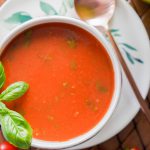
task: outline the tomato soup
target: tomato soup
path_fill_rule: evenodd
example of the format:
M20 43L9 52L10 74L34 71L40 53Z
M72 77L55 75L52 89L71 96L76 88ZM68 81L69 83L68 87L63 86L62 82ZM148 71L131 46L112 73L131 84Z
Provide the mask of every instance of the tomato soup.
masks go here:
M71 25L60 23L51 23L34 27L21 34L8 45L1 57L2 62L5 68L6 75L7 79L4 88L8 85L16 81L24 81L29 83L30 87L27 93L21 98L7 105L12 109L17 111L23 115L31 125L33 129L33 137L38 139L50 141L66 141L81 135L87 132L95 126L103 117L107 111L110 105L114 89L114 72L111 60L101 43L93 36L84 30Z

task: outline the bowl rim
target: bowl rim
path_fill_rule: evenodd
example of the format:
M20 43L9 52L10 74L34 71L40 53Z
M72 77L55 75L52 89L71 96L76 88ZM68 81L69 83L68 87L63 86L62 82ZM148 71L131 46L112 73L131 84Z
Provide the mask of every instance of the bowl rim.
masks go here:
M121 71L119 63L115 53L112 47L109 42L105 39L101 32L100 32L94 27L78 19L61 16L47 16L49 17L44 17L33 19L19 26L14 29L4 38L0 44L0 55L2 52L11 41L18 35L26 30L38 25L49 23L64 23L76 26L86 31L95 37L104 47L111 61L114 71L114 81L115 85L114 86L114 90L111 102L109 107L106 113L96 126L95 126L87 132L79 136L74 138L67 141L61 142L57 141L55 142L40 140L34 138L33 137L31 146L40 148L49 149L62 149L72 147L79 144L83 143L91 138L97 134L104 126L108 121L112 115L118 103L121 89Z

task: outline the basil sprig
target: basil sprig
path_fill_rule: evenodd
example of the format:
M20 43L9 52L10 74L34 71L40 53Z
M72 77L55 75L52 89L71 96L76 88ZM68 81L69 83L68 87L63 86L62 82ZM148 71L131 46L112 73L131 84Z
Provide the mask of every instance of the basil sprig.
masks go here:
M8 109L5 104L2 103L2 101L7 102L18 99L19 98L23 95L24 95L27 90L28 90L29 86L28 84L22 81L20 81L15 83L14 83L9 86L0 94L0 121L2 129L3 134L6 140L15 146L22 149L27 149L30 147L32 138L32 128L24 118L23 116L16 112ZM5 74L4 69L2 64L0 62L0 88L4 85L5 81Z

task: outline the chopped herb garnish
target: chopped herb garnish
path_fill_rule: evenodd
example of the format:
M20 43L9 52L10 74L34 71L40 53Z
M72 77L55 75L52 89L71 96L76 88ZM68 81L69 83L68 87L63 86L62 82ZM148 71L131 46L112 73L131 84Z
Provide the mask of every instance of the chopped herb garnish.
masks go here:
M78 66L76 62L74 61L73 60L70 64L71 71L72 70L74 71L77 70Z
M25 46L29 46L29 45L31 41L32 34L32 30L29 30L25 32L24 38Z
M86 100L86 105L89 107L91 107L93 104L91 100Z
M67 43L70 48L76 48L77 44L76 39L72 38L68 38L70 39L67 39Z
M67 82L63 82L63 85L62 83L63 87L68 88L69 87L69 83Z
M98 107L94 101L90 100L86 100L86 102L85 103L87 107L91 110L95 112L98 111Z
M98 81L96 84L96 88L99 92L104 93L108 92L108 89L100 84Z

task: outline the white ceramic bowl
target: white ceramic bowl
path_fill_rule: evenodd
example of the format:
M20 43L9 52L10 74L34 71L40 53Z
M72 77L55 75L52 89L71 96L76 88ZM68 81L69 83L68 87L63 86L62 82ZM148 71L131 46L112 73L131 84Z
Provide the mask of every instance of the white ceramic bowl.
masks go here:
M0 44L0 53L2 53L2 52L5 48L11 41L13 39L19 34L25 30L37 25L48 23L55 23L53 22L64 23L74 25L83 29L87 31L99 40L105 48L112 62L114 71L115 84L114 91L111 103L109 108L102 120L100 120L98 124L89 131L86 133L77 137L64 142L56 142L44 141L33 138L32 142L32 146L35 147L46 149L61 149L71 147L79 144L82 143L96 135L104 126L111 116L115 109L118 102L120 93L121 85L121 74L120 67L118 64L117 58L116 57L112 48L108 42L100 32L95 28L79 20L71 18L55 16L53 17L46 17L30 20L32 21L27 22L11 31L8 36L4 38L4 39ZM39 122L40 124L40 119Z

